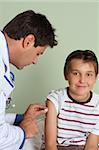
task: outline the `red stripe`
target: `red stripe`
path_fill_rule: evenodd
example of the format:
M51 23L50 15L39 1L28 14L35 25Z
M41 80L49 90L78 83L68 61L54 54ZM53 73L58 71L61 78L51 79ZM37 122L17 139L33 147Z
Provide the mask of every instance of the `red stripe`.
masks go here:
M77 104L79 105L83 105L81 106L88 107L92 107L93 109L94 105L90 105L82 104L84 105L81 104ZM70 103L74 105L75 103L71 101L67 101L65 100L66 103Z
M70 122L77 122L82 124L95 125L97 123L93 123L83 122L76 120L65 119L58 116L58 119L64 120Z
M88 113L90 114L79 112L70 110L62 109L63 110L67 112L70 112L80 114L86 115L90 116L88 115L93 116L99 116L99 114L92 114Z
M79 130L66 128L56 127L59 129L64 130L73 131L77 132L86 133L86 132Z

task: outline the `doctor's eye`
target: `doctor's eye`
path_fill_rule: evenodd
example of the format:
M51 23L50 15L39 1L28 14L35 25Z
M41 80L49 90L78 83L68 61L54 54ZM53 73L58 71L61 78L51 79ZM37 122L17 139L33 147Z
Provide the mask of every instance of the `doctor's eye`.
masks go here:
M39 57L39 55L41 54L37 53L37 57Z

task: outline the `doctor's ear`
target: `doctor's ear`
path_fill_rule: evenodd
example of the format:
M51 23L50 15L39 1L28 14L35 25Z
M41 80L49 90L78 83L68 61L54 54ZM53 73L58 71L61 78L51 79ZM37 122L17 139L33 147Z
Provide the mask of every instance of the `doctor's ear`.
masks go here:
M24 38L23 43L23 47L26 48L33 47L35 43L35 37L31 34L30 34Z

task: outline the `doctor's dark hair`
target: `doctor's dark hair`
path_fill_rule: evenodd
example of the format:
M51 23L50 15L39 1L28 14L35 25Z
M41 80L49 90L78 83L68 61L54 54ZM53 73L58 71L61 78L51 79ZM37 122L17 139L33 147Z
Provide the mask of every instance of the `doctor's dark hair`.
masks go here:
M87 63L91 62L94 66L96 77L98 74L99 70L98 65L98 61L96 56L94 52L90 50L76 50L74 51L68 55L68 57L66 59L64 67L64 75L66 79L67 74L68 74L71 63L72 60L75 59L79 59L83 60L84 64L85 63L89 62Z
M30 34L33 34L35 38L35 45L34 45L35 47L39 46L43 46L47 45L51 47L51 48L56 45L57 45L58 42L55 39L55 30L52 26L50 22L48 20L45 15L38 13L33 12L35 11L29 10L24 12L23 12L19 14L15 17L3 28L3 32L7 33L7 35L11 38L17 40L21 40L19 39L24 38Z

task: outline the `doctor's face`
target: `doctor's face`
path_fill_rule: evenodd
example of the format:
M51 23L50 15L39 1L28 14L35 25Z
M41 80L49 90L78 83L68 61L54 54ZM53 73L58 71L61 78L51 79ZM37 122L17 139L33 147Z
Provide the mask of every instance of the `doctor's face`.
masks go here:
M42 55L47 47L48 46L38 46L36 47L32 46L31 48L27 49L25 49L21 51L20 52L18 56L15 64L14 64L18 69L22 69L27 66L32 64L36 64L38 61L39 56Z

